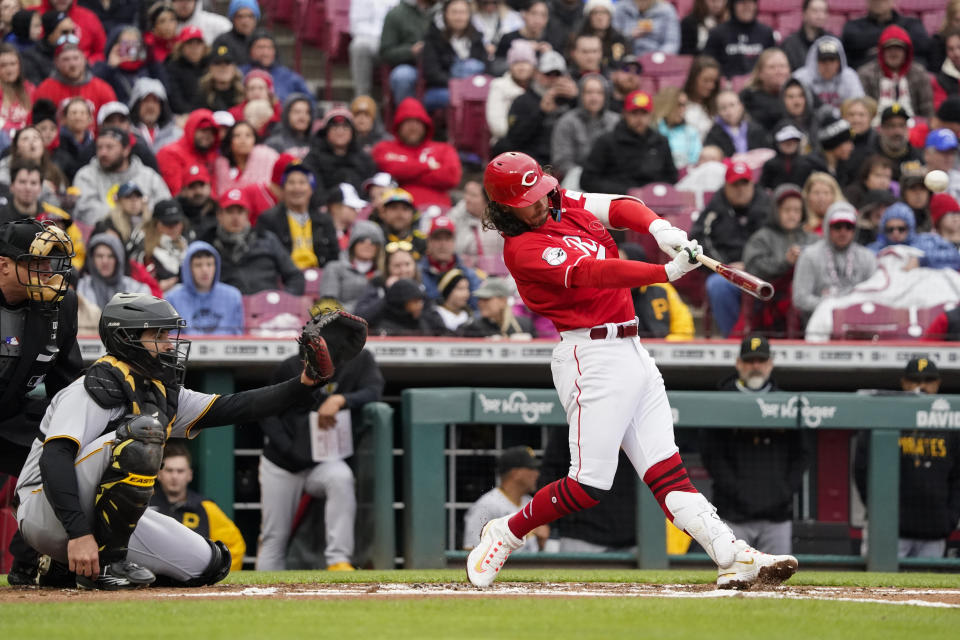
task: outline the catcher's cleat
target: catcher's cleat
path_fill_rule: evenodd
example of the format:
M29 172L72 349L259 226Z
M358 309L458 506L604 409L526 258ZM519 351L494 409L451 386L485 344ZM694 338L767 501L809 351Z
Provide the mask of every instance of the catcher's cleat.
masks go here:
M36 586L37 582L38 565L34 562L26 562L15 558L7 576L7 581L10 586Z
M67 565L53 559L49 556L45 555L40 557L38 583L40 587L45 588L65 589L66 588L72 589L76 587L76 575L68 569Z
M103 565L97 578L93 580L85 576L77 575L76 582L78 588L94 590L122 590L133 589L147 586L153 583L156 578L152 571L132 562L124 560L110 563Z
M735 546L737 551L734 562L727 567L718 569L717 589L747 589L756 584L768 586L776 586L790 578L798 570L798 562L795 557L788 555L772 555L761 552L751 547L744 540L737 540Z
M511 553L523 545L523 540L517 538L510 530L507 523L511 516L505 516L490 521L485 525L482 531L479 544L469 553L467 560L467 573L469 581L477 587L486 587L493 583L503 565Z
M355 567L349 562L340 562L329 565L327 568L327 571L356 571Z

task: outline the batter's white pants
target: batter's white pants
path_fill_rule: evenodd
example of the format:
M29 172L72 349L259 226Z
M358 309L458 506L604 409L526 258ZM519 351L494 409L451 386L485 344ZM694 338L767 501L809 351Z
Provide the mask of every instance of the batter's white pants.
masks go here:
M139 520L129 542L127 559L151 570L154 574L166 576L182 581L200 576L211 562L211 548L204 538L174 519L148 509ZM22 490L19 495L21 503L17 510L18 525L27 543L39 552L64 563L68 562L67 551L68 536L47 499L41 487L30 492ZM83 448L77 455L75 466L80 504L89 523L94 523L95 497L103 474L111 462L115 434L111 432Z
M555 347L551 364L554 382L568 419L571 460L569 475L581 484L603 490L610 490L617 467L619 448L623 449L641 478L652 465L668 458L678 451L674 438L672 415L661 374L638 338L609 337L603 340L590 339L588 328L561 332L561 342ZM610 323L614 336L616 326Z
M310 469L295 473L291 473L261 456L259 472L262 510L261 537L256 562L256 570L285 570L285 556L297 507L304 491L314 497L325 498L324 518L326 530L325 560L328 566L341 562L351 562L354 549L354 532L356 508L355 483L352 471L344 461L338 460L320 463Z

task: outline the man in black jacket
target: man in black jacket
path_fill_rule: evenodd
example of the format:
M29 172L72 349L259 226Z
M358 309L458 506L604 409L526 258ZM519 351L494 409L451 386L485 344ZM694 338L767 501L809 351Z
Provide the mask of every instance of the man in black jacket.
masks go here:
M577 85L569 75L566 63L562 55L555 51L545 51L540 57L536 76L525 93L516 98L510 108L508 115L509 128L506 136L499 141L492 152L492 156L507 151L515 151L529 154L542 164L549 164L551 152L551 138L554 126L560 117L575 107L579 91Z
M724 76L728 78L747 74L753 70L756 60L764 49L777 46L771 27L757 21L758 9L757 0L729 0L730 10L730 18L710 31L703 53L712 57L719 62Z
M317 176L320 187L327 189L344 182L351 183L359 192L364 181L372 177L377 171L377 166L370 154L364 151L360 145L351 112L344 108L334 108L329 111L322 120L309 152L302 162Z
M960 432L945 430L927 431L914 430L902 432L898 441L900 450L899 533L898 557L944 557L947 539L958 527L960 519ZM922 357L910 359L901 378L901 391L911 394L937 394L942 380L933 360ZM862 501L867 504L867 480L869 457L869 431L861 431L858 436L854 462L854 478Z
M305 280L303 274L293 262L288 251L271 231L261 227L251 228L249 221L250 201L241 189L232 189L221 196L217 219L217 226L211 229L201 239L213 245L221 255L221 281L236 287L245 295L253 294L264 290L283 288L294 295L303 295Z
M764 190L755 188L752 170L743 162L734 162L727 168L724 189L716 193L693 225L690 236L698 240L706 255L737 268L743 268L742 255L744 246L751 235L765 224L772 206ZM711 274L707 279L707 291L716 323L721 334L727 337L735 324L740 311L740 290L717 274Z
M18 477L27 457L50 398L80 375L83 364L77 342L77 300L75 292L68 290L66 281L73 249L65 233L57 228L28 219L0 224L0 367L0 473ZM34 584L37 572L37 556L17 533L9 546L15 560L7 579L12 586Z
M317 181L312 171L299 162L291 162L283 172L281 201L277 205L261 214L257 220L256 228L272 232L286 249L297 268L302 269L320 267L339 258L340 248L335 227L330 216L311 204Z
M625 453L621 450L612 486L598 505L592 508L571 513L561 520L550 524L552 532L559 540L559 552L633 552L636 546L636 535L637 479L630 462ZM568 474L570 463L570 449L566 434L558 430L551 430L544 453L539 483L544 486Z
M904 16L894 10L894 0L869 0L867 16L846 22L842 34L842 42L850 67L856 69L876 58L877 45L882 32L888 25L896 25L906 30L913 44L915 59L927 66L927 57L931 52L931 40L920 19Z
M800 489L802 477L808 463L810 449L807 438L800 430L705 429L700 439L703 462L713 481L713 503L738 537L753 545L762 545L780 554L791 554L793 507L793 496ZM744 338L736 364L737 373L717 385L720 390L754 394L763 394L778 390L772 376L774 366L768 340L762 336L752 335Z
M325 498L326 547L324 553L327 570L353 570L354 530L356 503L353 472L345 460L353 454L353 435L362 423L362 411L365 404L380 400L385 381L371 352L363 350L358 356L338 368L331 380L314 391L314 401L309 411L293 408L262 420L260 424L265 436L260 468L262 503L261 539L256 562L256 570L284 570L287 545L295 513L302 494ZM273 378L284 379L290 371L299 367L299 356L293 356L279 365Z
M650 96L643 91L637 90L629 94L624 103L622 119L613 130L599 137L585 160L581 183L584 190L599 193L627 193L631 189L655 182L674 183L679 179L667 139L651 127L653 102Z

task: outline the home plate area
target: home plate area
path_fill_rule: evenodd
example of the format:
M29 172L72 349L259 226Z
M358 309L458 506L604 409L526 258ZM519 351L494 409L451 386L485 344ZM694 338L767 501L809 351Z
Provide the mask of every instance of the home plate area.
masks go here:
M926 589L786 586L740 591L717 590L713 585L618 584L612 583L517 583L503 582L484 590L466 584L414 583L294 585L259 586L226 585L211 589L204 589L155 592L157 596L195 598L218 597L346 598L473 597L515 597L519 596L561 598L592 597L693 598L761 598L863 602L948 608L960 608L960 589Z
M789 586L759 587L746 591L720 591L710 584L683 584L498 582L488 589L480 589L464 583L376 583L249 585L225 585L188 589L141 589L129 591L91 591L12 588L0 590L0 604L34 599L51 602L150 600L158 598L275 598L298 599L344 599L367 598L398 599L431 597L454 598L540 597L545 598L753 598L838 601L960 609L960 589L947 589Z

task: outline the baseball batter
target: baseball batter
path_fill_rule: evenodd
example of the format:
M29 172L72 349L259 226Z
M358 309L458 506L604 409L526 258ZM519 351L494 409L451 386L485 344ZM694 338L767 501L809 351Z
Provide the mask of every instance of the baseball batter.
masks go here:
M559 188L556 179L544 173L535 160L523 153L509 152L495 157L485 169L484 185L490 200L483 223L505 235L504 261L517 283L519 294L530 309L552 320L562 335L551 360L554 383L568 419L571 460L569 475L542 488L518 513L489 521L466 563L469 580L477 586L490 586L512 551L520 547L527 532L572 512L596 506L611 487L621 447L669 519L699 542L718 566L718 588L745 588L758 581L776 583L788 579L798 568L793 556L764 554L737 539L709 502L692 486L674 440L671 411L660 372L638 338L630 288L674 280L700 266L695 259L700 246L637 200L626 196L575 192ZM652 233L661 249L674 258L664 266L617 259L617 246L605 228L628 229Z
M144 294L117 294L104 306L98 330L108 353L53 398L18 480L18 523L26 542L76 574L76 586L98 589L127 589L154 583L169 586L198 586L216 583L230 573L231 555L224 543L207 540L176 520L147 509L167 438L195 437L200 429L273 415L290 406L310 403L316 379L304 373L278 384L224 396L201 393L182 386L190 342L179 337L185 322L167 301Z

